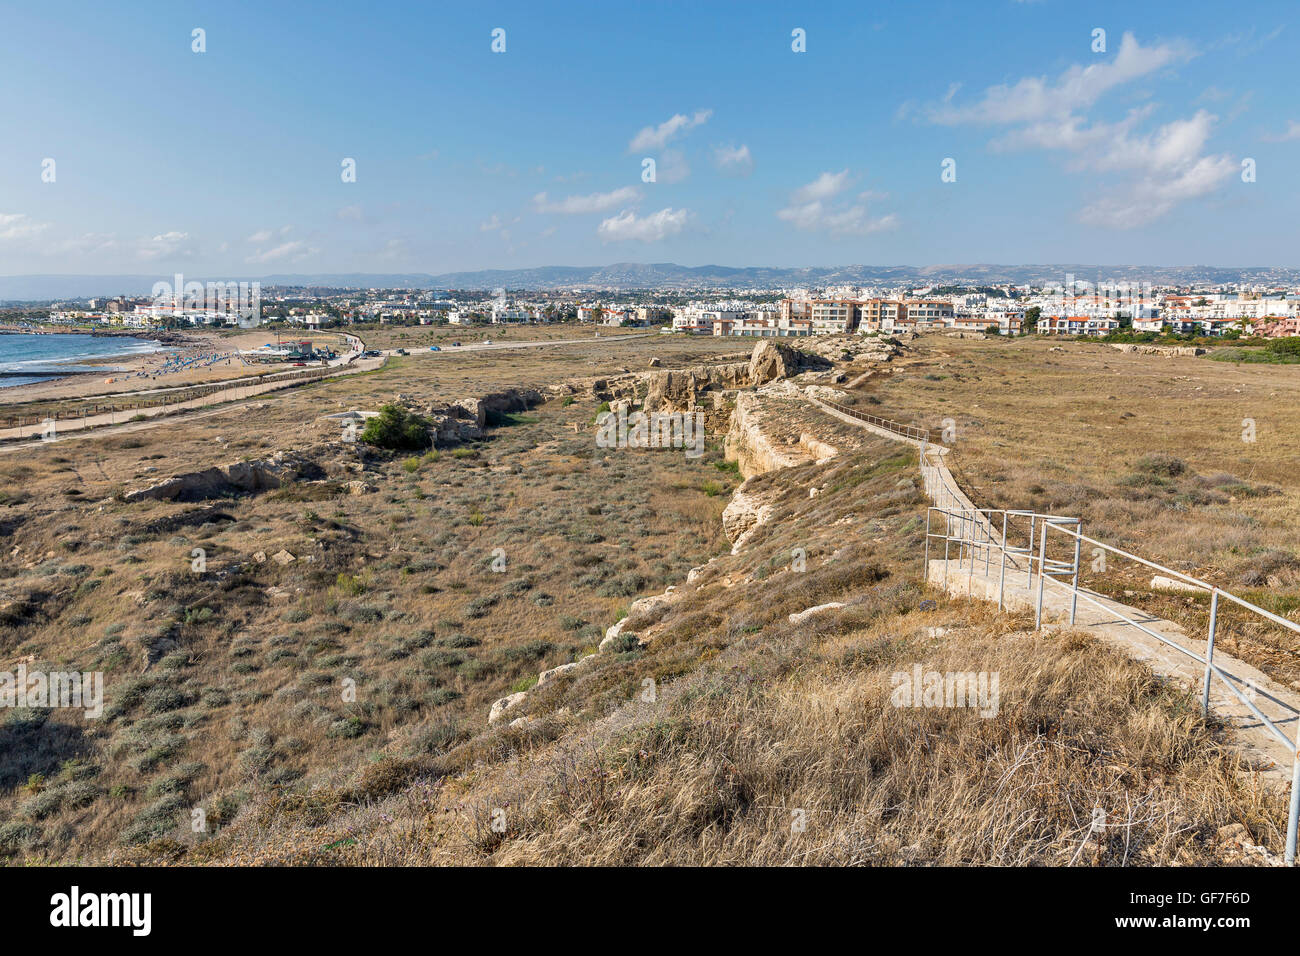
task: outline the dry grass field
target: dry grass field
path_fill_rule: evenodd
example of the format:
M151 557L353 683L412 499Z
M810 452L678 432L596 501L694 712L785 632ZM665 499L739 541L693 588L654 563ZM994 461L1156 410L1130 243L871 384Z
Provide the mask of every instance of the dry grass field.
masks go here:
M859 401L872 401L872 413L926 425L938 441L946 423L955 427L951 463L960 481L981 507L1025 509L1082 517L1084 534L1221 586L1269 610L1295 620L1300 612L1300 558L1296 550L1300 523L1300 366L1231 364L1200 357L1168 357L1123 353L1103 344L1025 339L986 342L934 336L918 340L907 373L873 379L861 387ZM1152 570L1111 558L1099 573L1085 550L1082 582L1203 632L1207 622L1209 597L1151 592ZM1292 638L1247 620L1243 613L1224 606L1220 646L1278 678L1300 686L1300 650Z
M344 787L299 797L262 793L231 827L191 850L182 842L154 844L123 858L254 863L398 865L459 864L864 864L1129 865L1245 862L1234 835L1279 851L1286 813L1281 796L1263 790L1197 711L1195 699L1077 632L1033 633L1027 617L996 617L987 606L927 599L917 580L915 557L923 499L911 479L910 457L888 442L870 442L833 461L764 476L790 503L741 555L719 557L673 607L629 620L628 629L648 639L529 696L527 727L495 727L417 760L385 757ZM1001 706L992 718L967 709L890 707L894 673L926 670L999 673ZM830 600L847 604L794 625L788 615ZM796 547L807 552L806 571L791 566ZM1098 809L1109 825L1093 829Z
M423 455L364 453L365 495L333 479L203 502L122 502L121 493L172 474L316 443L338 430L316 416L411 395L426 403L644 368L652 355L670 367L735 356L737 343L669 338L396 360L379 371L291 390L250 406L1 454L0 666L105 671L106 716L18 710L0 716L0 852L8 861L357 864L526 863L1012 864L1101 865L1243 863L1242 839L1279 853L1285 808L1239 761L1220 727L1200 717L1194 697L1081 633L1033 633L1027 620L928 592L919 580L925 509L912 451L791 403L779 416L781 428L835 445L837 457L752 478L746 489L774 501L773 513L733 556L719 516L741 479L712 432L705 455L594 447L595 398L561 399L500 419L483 440ZM958 472L978 502L1081 513L1090 532L1153 557L1182 561L1245 594L1288 595L1290 555L1295 490L1282 457L1297 447L1297 424L1284 416L1300 371L1126 355L1088 346L922 339L853 398L877 414L939 427L955 419ZM997 711L890 706L894 675L914 669L1001 675ZM674 599L632 613L616 646L538 688L538 672L586 656L634 601L672 586ZM486 722L493 700L524 689L520 727ZM1239 451L1228 426L1255 408L1260 441ZM1181 614L1201 613L1185 596L1154 596ZM790 615L829 601L845 604L792 624ZM207 819L202 834L187 826L196 807ZM1202 530L1178 530L1166 519L1176 515ZM1143 586L1117 570L1114 587Z
M495 343L514 343L584 339L609 339L629 335L658 335L658 329L619 328L615 327L594 329L591 325L568 323L540 325L409 326L373 323L365 323L348 328L364 340L368 347L382 349L406 348L410 350L425 350L434 345L445 348L458 341L465 345L476 344L489 340Z

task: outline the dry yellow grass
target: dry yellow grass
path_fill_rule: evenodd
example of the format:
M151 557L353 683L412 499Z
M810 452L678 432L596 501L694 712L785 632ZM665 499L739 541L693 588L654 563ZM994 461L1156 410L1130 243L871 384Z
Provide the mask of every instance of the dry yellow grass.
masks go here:
M878 400L874 413L925 424L937 438L948 423L956 429L950 461L960 482L981 507L1029 509L1082 517L1085 534L1221 586L1272 611L1297 620L1300 613L1300 562L1295 531L1300 525L1300 418L1300 365L1232 365L1203 358L1125 354L1098 343L1024 339L986 342L933 336L919 340L903 373L868 382L860 393ZM1202 632L1207 625L1208 599L1151 592L1152 570L1113 557L1099 573L1085 550L1082 582ZM1219 645L1283 681L1300 682L1300 650L1291 635L1250 622L1245 615L1225 606ZM1245 420L1254 421L1254 441L1243 441Z
M1252 862L1227 835L1234 824L1277 853L1285 807L1242 768L1215 726L1200 719L1193 695L1155 680L1147 669L1076 633L1033 634L1024 618L997 618L988 606L942 600L928 612L913 569L921 500L910 479L909 457L878 441L823 466L804 466L764 477L787 493L781 515L741 555L720 557L671 609L628 621L649 643L643 650L608 656L577 678L559 680L526 703L533 723L521 730L497 727L419 766L390 762L308 808L264 796L224 833L180 858L199 863L427 864L979 864L1126 865ZM999 673L1000 707L990 718L965 709L896 708L891 703L892 676L919 664L928 670ZM849 605L798 624L787 622L789 613L836 599ZM789 556L796 545L809 553L807 571L793 571Z
M738 479L710 454L694 462L674 452L596 453L588 432L595 400L550 404L471 451L403 465L403 455L375 462L375 494L347 497L329 483L202 504L123 505L108 496L152 479L145 468L184 471L314 440L314 415L336 407L369 407L402 391L432 402L548 380L608 374L657 353L676 365L720 352L720 343L677 339L614 350L474 355L444 366L401 360L382 373L290 392L254 416L225 414L136 434L99 436L0 459L8 491L0 521L21 550L0 559L6 618L0 654L109 672L110 718L94 726L67 717L9 719L0 796L0 848L14 860L178 861L192 863L1024 863L1062 865L1251 862L1221 830L1236 825L1277 853L1283 807L1240 767L1220 729L1201 720L1189 695L1080 635L1031 635L1023 621L925 592L918 581L924 509L912 451L793 405L780 422L840 447L839 457L766 475L750 485L777 501L772 519L733 557L717 516ZM961 380L924 378L952 358L919 350L887 385L873 387L882 414L938 418L986 375L1052 376L1062 354L1019 342L968 347L1025 349L1027 354L970 352ZM986 501L991 485L1017 497L1056 469L1051 444L1013 473L1005 443L1023 437L1025 407L1013 400L973 425L973 406L958 413L962 472ZM491 700L588 651L633 598L674 584L680 600L627 622L647 644L611 653L530 693L516 712L532 720L524 729L485 726ZM998 713L891 707L891 676L914 668L1000 674ZM239 568L253 551L283 548L316 561ZM1079 502L1102 507L1106 463L1076 477L1099 485ZM142 651L164 637L178 642L139 678ZM207 810L210 831L195 836L181 826L190 806ZM833 600L848 606L792 625L788 615ZM191 547L207 550L211 579L188 574ZM356 705L340 698L342 678L357 679ZM496 546L506 548L507 574L488 568ZM684 572L714 555L713 565L687 585ZM1193 471L1210 466L1184 452Z

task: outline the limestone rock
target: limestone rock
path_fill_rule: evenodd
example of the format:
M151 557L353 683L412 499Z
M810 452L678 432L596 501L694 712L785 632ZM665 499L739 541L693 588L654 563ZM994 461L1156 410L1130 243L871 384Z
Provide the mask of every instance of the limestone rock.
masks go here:
M841 602L831 602L811 607L800 612L790 614L788 619L790 624L798 624L817 614L830 610L842 608L846 605Z
M599 650L604 651L614 644L620 636L627 618L623 618L608 628L603 639L599 645Z
M580 665L576 662L559 665L554 668L541 672L536 686L541 687L560 676L576 669Z
M733 545L732 554L738 553L751 533L768 520L773 510L773 505L767 500L767 496L752 493L746 489L747 482L737 489L722 513L722 520L724 532Z
M761 385L774 380L788 377L799 369L800 363L798 353L788 346L767 340L758 343L755 347L748 366L748 377L753 386Z
M527 694L521 691L499 699L492 705L488 719L489 725L498 723L510 709L516 706L526 698Z
M1205 593L1205 589L1181 580L1160 575L1152 576L1150 585L1153 589L1164 590L1182 591L1196 593Z

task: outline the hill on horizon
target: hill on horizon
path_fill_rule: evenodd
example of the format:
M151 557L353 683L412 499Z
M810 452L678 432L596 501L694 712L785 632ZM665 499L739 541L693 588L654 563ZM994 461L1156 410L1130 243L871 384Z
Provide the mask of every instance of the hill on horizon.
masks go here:
M1138 282L1173 285L1244 282L1293 283L1300 281L1300 269L1287 267L1162 266L1075 264L937 264L925 266L852 265L817 267L736 266L622 262L599 266L551 266L438 273L318 273L232 277L239 281L259 281L263 287L367 288L552 290L569 288L603 291L641 289L714 290L862 284L871 285L966 285L1063 283L1068 274L1087 281ZM171 280L172 274L70 275L49 274L0 276L0 302L19 303L118 295L149 295L155 282ZM199 273L186 277L201 281L230 281L232 276Z

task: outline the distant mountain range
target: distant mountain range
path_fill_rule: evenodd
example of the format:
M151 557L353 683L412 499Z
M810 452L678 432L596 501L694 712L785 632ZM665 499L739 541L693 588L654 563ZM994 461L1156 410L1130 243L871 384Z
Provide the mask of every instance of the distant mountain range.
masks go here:
M617 263L603 266L551 266L522 269L488 270L440 274L280 274L257 277L186 275L186 280L259 281L263 287L452 289L485 290L500 288L527 290L578 289L608 291L635 289L702 290L809 287L832 285L986 285L1007 283L1040 285L1064 283L1067 275L1094 282L1148 281L1160 285L1218 284L1231 282L1300 284L1300 269L1271 267L1160 266L1064 264L1027 265L953 264L925 266L743 267L708 265L691 267L668 263ZM155 282L172 277L155 275L36 275L0 276L0 302L30 302L118 295L148 296Z

